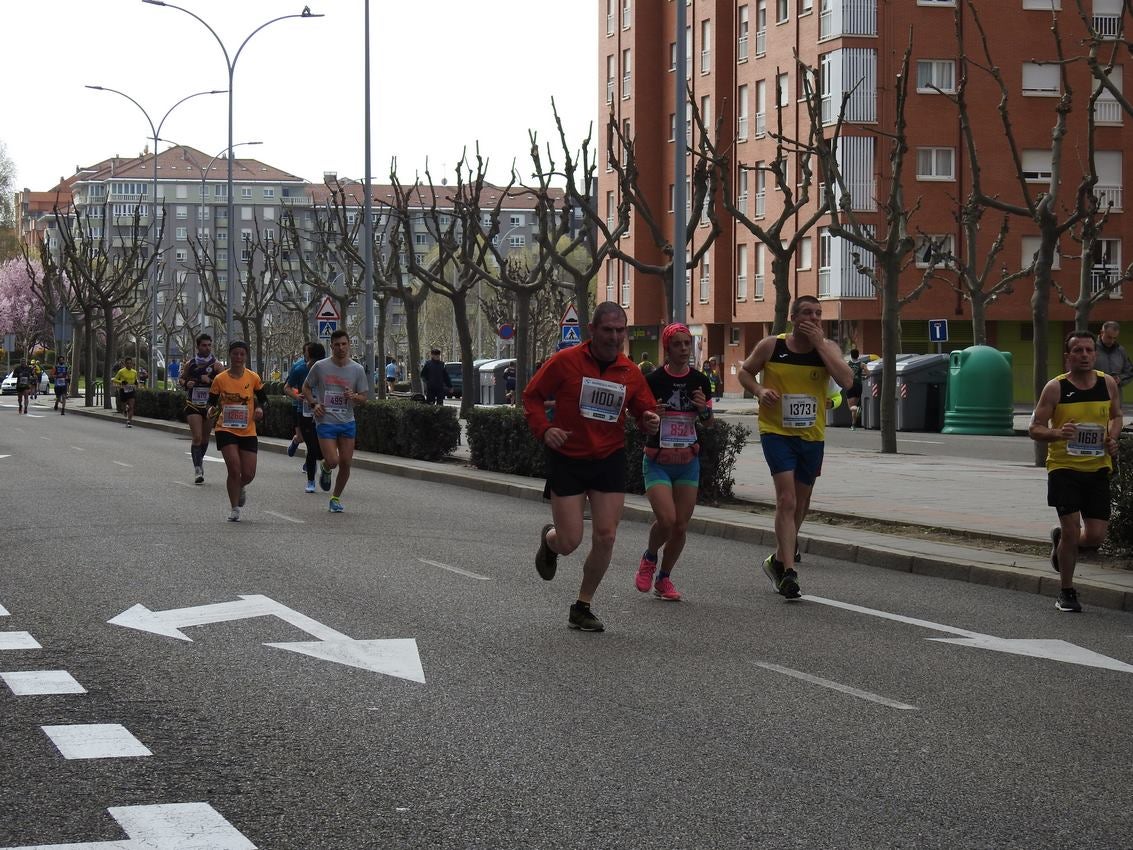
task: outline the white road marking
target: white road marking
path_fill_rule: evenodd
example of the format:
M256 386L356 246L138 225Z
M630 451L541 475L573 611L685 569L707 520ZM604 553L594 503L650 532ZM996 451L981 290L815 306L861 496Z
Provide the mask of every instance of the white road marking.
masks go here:
M192 484L179 480L175 480L172 482L181 486L187 487L191 489L195 489L197 485Z
M75 446L69 446L74 450L82 452L86 450L85 449L81 447Z
M15 632L0 632L0 650L28 650L41 649L42 647L27 631L17 631Z
M124 841L94 842L25 846L12 850L151 850L158 847L167 850L206 848L213 850L255 850L255 846L207 803L185 803L152 805L111 807L107 811L130 838Z
M945 441L920 440L899 438L898 441L902 442L923 444L934 445L945 445Z
M38 671L20 671L0 672L0 678L4 681L15 696L87 693L86 689L65 670L40 670Z
M424 683L425 679L415 639L392 639L356 640L263 595L241 595L237 601L155 612L139 604L109 620L111 624L191 642L191 638L181 632L180 628L266 616L275 616L315 637L316 641L271 643L265 645L379 673Z
M277 517L292 523L301 524L305 524L304 520L294 518L283 514L268 510L263 513Z
M50 437L42 435L40 435L39 439L46 441L50 441L51 439Z
M120 466L128 468L133 468L133 465L131 464L118 461L114 460L113 463Z
M796 670L769 663L753 662L756 666L779 673L804 681L847 694L851 696L883 705L900 710L917 710L916 706L911 705L892 700L875 694Z
M7 454L0 454L0 459L11 457L11 455Z
M933 641L1018 655L1045 659L1129 673L1133 673L1133 665L1112 658L1059 639L1016 639L1002 638L873 609L815 596L805 596L806 600L869 615L959 636L954 638L928 638Z
M27 413L29 414L24 414L30 418L45 418L45 415L39 414L33 414Z
M224 462L223 458L216 458L206 455L203 459L204 461L223 464ZM187 451L184 454L187 456L191 456L191 452Z
M114 758L149 756L153 753L146 747L121 724L73 724L63 725L41 726L43 730L64 757L69 760L74 759Z
M418 558L419 562L477 580L491 580L491 577L478 574L438 562L426 559Z
M9 612L2 606L4 605L0 605L0 616L8 616Z

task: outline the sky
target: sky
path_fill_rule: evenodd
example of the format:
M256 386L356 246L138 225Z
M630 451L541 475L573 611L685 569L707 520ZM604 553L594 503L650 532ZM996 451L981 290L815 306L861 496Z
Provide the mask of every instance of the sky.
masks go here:
M528 130L537 129L542 144L556 141L551 102L555 100L572 147L577 149L598 118L597 1L579 0L370 0L372 175L376 183L388 182L391 160L396 157L399 180L410 181L429 165L435 181L452 172L465 149L473 155L477 142L489 165L489 180L506 182L514 160L521 177L530 173ZM16 168L15 189L48 190L63 176L113 155L132 156L153 145L150 126L140 109L119 95L85 88L89 84L120 90L137 101L157 124L174 103L195 92L227 88L228 72L220 46L206 28L184 12L131 0L38 0L5 3L3 34L0 38L0 138ZM328 171L360 179L364 173L364 0L310 0L310 10L326 17L277 21L250 38L235 65L233 142L262 141L261 145L236 149L237 157L253 157L315 183ZM233 56L245 38L265 20L302 11L305 0L174 0L209 23ZM227 94L193 97L168 114L159 137L215 155L227 147Z

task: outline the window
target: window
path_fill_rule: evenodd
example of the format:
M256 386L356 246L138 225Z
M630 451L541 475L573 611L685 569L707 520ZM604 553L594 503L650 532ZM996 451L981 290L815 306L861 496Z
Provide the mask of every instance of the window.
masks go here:
M685 70L686 80L691 79L692 71L692 51L693 47L692 40L692 25L687 25L685 31L686 35L685 66Z
M812 253L812 241L811 237L804 237L799 240L797 253L798 259L797 268L800 270L807 270L811 269L813 260Z
M766 187L766 175L765 164L762 160L756 163L755 176L755 214L756 218L762 218L766 213L765 205Z
M747 84L739 86L737 92L737 116L736 120L737 132L737 139L743 141L748 138L749 128L748 102L749 98L748 94L749 88Z
M748 58L748 45L750 21L749 20L749 6L743 5L738 8L737 31L737 62L745 62Z
M622 7L622 25L623 29L630 29L631 21L632 16L631 11L631 0L623 0Z
M781 107L789 105L790 101L789 73L782 73L777 75L776 79L777 93L777 105Z
M215 196L219 199L228 197L227 184L217 185L214 191Z
M617 301L617 284L616 267L614 261L607 261L606 268L606 301Z
M175 239L178 241L185 241L187 238L187 227L182 226L175 229Z
M1022 155L1023 177L1028 182L1049 183L1052 177L1052 154L1050 150L1024 150Z
M175 195L176 199L188 199L188 185L178 184L175 188Z
M668 212L675 212L675 184L668 184Z
M1100 125L1121 125L1123 121L1123 110L1115 96L1107 90L1101 93L1094 102L1094 114L1095 122ZM1118 92L1123 92L1121 66L1113 66L1107 73L1108 80ZM1102 85L1095 79L1094 84L1095 90Z
M1093 191L1098 200L1101 209L1119 213L1123 207L1122 153L1118 151L1095 151L1095 168L1098 180Z
M955 250L953 235L947 234L922 234L917 237L915 253L916 267L921 268L927 268L931 266L939 268L955 268L954 254Z
M1061 0L1022 0L1022 7L1024 10L1057 11L1061 9Z
M676 113L669 113L669 130L668 141L673 143L676 139Z
M798 15L800 16L812 13L813 11L813 0L798 0Z
M429 243L428 238L428 234L424 233L414 233L414 244L420 246L427 246Z
M176 219L187 219L188 209L187 205L176 205Z
M747 298L748 277L748 245L738 245L736 259L736 301L745 301Z
M955 179L955 149L948 147L926 147L917 149L917 170L916 175L918 180L928 180L951 181Z
M263 190L263 198L266 200L271 200L275 198L275 188L265 187Z
M676 42L669 42L669 63L668 70L672 72L676 70L678 54L677 53L677 46Z
M819 297L828 297L830 293L832 254L833 250L832 239L829 228L824 227L819 229L818 241L819 253L819 280L818 291Z
M776 24L785 24L789 19L789 0L776 0Z
M241 206L241 220L248 221L253 220L253 208L249 206Z
M740 212L746 215L749 190L749 170L741 167L738 173L737 180L737 190L736 205Z
M512 227L521 226L524 224L523 214L511 214L509 220Z
M631 85L631 49L624 49L622 55L622 99L628 99L630 95Z
M754 117L755 123L754 132L756 137L763 137L766 133L766 80L758 80L755 85L755 94Z
M1060 72L1060 66L1051 64L1024 62L1022 66L1022 90L1024 95L1035 96L1059 96L1061 87Z
M755 247L754 290L754 298L758 300L763 299L765 295L765 272L766 246L759 242Z
M519 234L509 236L509 246L513 248L523 247L526 243L526 239L525 235Z
M1112 239L1100 239L1095 242L1092 250L1091 287L1093 294L1108 289L1110 298L1121 298L1121 289L1113 285L1122 279L1123 269L1121 259L1121 240Z
M701 22L700 37L700 70L702 74L707 74L711 69L711 20L706 19Z
M620 302L621 306L629 306L630 302L632 281L632 267L627 263L623 263L623 278Z
M712 113L711 98L708 94L701 97L700 105L700 109L703 125L707 132L711 133L713 125L712 120Z
M709 301L711 288L710 287L711 278L710 259L710 255L706 254L701 263L701 268L698 300L702 303L706 303Z
M275 241L275 232L274 228L264 228L263 233L263 237L266 242L271 243Z
M266 207L261 210L264 220L275 220L275 207Z
M613 35L615 31L615 17L613 4L614 0L607 0L606 5L606 32L607 36Z
M252 187L244 186L246 187L241 187L241 198L246 199L252 199Z
M755 53L757 57L766 54L766 39L767 13L766 0L757 0L756 6L755 25L756 36Z
M917 0L917 5L922 6L932 6L955 7L956 3L956 0Z
M1025 267L1033 263L1039 252L1039 248L1042 244L1042 237L1036 236L1023 236L1023 248L1020 260L1020 266ZM1056 245L1054 257L1051 258L1050 267L1056 271L1062 268L1062 254L1059 253Z
M951 60L917 60L917 91L921 93L934 93L941 92L950 93L955 91L955 62Z
M607 61L606 104L612 103L614 96L614 92L616 76L616 57L612 54L607 56Z

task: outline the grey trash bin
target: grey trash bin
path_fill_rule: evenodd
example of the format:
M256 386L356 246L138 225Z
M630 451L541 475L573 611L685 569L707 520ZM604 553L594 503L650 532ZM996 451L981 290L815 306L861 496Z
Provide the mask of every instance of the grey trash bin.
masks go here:
M928 354L914 356L897 363L897 396L896 427L897 431L940 431L944 425L945 394L948 378L950 356L946 354Z
M876 430L880 430L880 398L883 363L880 359L866 364L863 382L863 395L861 401L861 423L863 428ZM909 354L897 354L896 359L898 364L917 355Z
M505 373L508 367L515 364L515 359L498 359L487 361L480 366L478 371L479 381L479 394L478 403L486 405L494 405L505 404L507 391Z

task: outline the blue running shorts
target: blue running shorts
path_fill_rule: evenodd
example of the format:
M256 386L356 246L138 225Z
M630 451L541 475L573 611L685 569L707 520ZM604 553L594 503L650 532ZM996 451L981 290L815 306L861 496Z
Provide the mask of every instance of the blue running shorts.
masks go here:
M796 481L806 486L813 486L821 471L824 452L824 442L808 441L800 437L775 434L762 434L760 438L761 446L772 475L793 470Z

